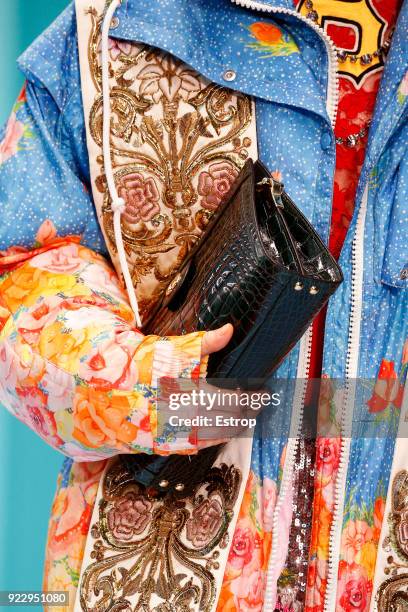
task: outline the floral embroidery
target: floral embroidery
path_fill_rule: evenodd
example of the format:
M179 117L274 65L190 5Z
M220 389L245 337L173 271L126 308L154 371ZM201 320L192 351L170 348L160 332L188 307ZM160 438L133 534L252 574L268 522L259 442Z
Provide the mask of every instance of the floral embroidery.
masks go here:
M405 610L408 603L407 587L408 583L408 541L407 537L408 527L408 473L405 469L395 473L391 488L391 510L388 517L388 533L382 543L383 548L388 555L384 573L387 577L382 583L377 592L377 602L378 610Z
M399 86L397 93L397 99L400 105L403 105L408 95L408 71L404 76Z
M112 162L119 195L126 201L126 209L122 217L122 233L130 271L137 291L142 318L157 302L177 272L188 253L200 237L212 213L218 206L248 156L256 157L255 128L252 111L253 103L247 96L210 82L179 60L157 49L132 42L111 47L110 57L112 125L111 134ZM113 217L100 150L102 142L102 117L100 37L100 17L95 9L90 9L90 32L88 42L90 78L94 86L94 101L92 107L84 110L88 113L90 134L96 146L91 149L91 167L95 201L101 221L101 225L114 265L118 264L113 224Z
M126 207L123 216L130 223L137 223L140 221L149 221L160 211L159 202L160 195L155 182L153 178L149 177L145 179L140 173L132 173L122 177L118 190L119 195L126 201Z
M256 42L245 43L245 47L264 53L261 59L265 59L275 56L288 56L294 53L299 53L299 49L292 37L273 24L265 22L256 22L247 27L251 36Z
M122 53L129 56L132 47L130 42L118 40L117 39L109 38L108 44L108 48L110 53L110 55L113 60L117 60L120 54ZM101 50L101 46L100 44L99 50Z
M169 102L174 100L178 94L183 100L188 101L191 96L198 93L201 88L197 73L182 64L170 56L158 54L155 62L146 66L137 74L137 78L141 80L140 95L151 96L154 102L157 103L164 97Z
M136 495L134 491L128 491L124 497L118 499L109 511L107 515L108 525L111 532L118 540L126 541L131 540L133 536L141 534L145 529L151 519L152 502L141 495Z
M100 499L95 506L96 519L91 526L89 538L94 548L85 561L80 580L79 593L81 608L85 612L104 607L105 588L109 589L111 606L128 610L169 610L191 612L197 609L208 612L213 609L216 596L216 575L223 565L219 562L220 550L226 547L229 539L228 529L234 513L234 509L242 479L240 470L224 463L212 467L191 495L181 498L150 498L145 488L134 481L131 475L120 460L114 459L103 476Z
M202 172L199 176L198 187L198 193L203 197L201 201L201 206L206 209L214 211L230 189L234 181L238 175L238 170L228 162L219 162L210 165L207 171Z
M204 546L213 538L219 529L223 518L223 509L218 499L205 499L198 507L193 510L191 517L186 524L186 538L197 548Z

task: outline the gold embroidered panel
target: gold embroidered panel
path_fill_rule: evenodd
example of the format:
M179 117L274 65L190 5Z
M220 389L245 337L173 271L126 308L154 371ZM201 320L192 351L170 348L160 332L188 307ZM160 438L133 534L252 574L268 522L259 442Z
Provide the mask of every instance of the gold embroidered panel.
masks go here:
M408 608L408 470L401 470L394 477L391 488L391 509L388 519L389 534L385 538L383 542L383 548L387 555L386 565L382 570L387 577L379 587L376 596L377 609L382 612L406 612Z
M211 611L216 601L216 574L223 572L222 554L226 556L230 535L229 531L242 482L242 473L240 469L222 462L212 467L205 478L190 497L160 499L149 497L144 487L137 485L119 458L111 461L104 474L93 516L77 597L76 611L93 612L121 611L128 612L176 612Z
M190 249L200 237L208 220L219 205L248 156L256 158L256 134L253 102L246 96L210 82L179 60L159 50L140 44L111 39L109 44L112 121L111 126L111 154L118 194L126 201L126 210L122 217L122 231L127 258L143 317L157 301L173 278ZM101 17L94 5L86 13L88 66L81 58L81 69L84 92L84 105L88 118L88 141L94 197L100 223L113 261L119 272L113 228L113 217L104 174L102 148L101 37Z

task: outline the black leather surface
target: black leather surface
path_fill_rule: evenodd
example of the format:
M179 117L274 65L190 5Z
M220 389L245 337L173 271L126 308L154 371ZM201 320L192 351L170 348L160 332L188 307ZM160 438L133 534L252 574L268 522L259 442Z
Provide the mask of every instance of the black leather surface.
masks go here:
M234 327L234 337L226 349L210 356L208 374L212 378L267 378L301 337L313 318L324 305L342 280L341 270L315 231L286 194L273 196L270 185L258 185L263 178L269 178L268 171L259 163L248 160L225 202L210 222L205 233L180 270L181 283L155 312L143 331L163 336L179 335L199 330L211 330L231 321ZM303 289L295 291L296 283L301 283ZM317 287L317 294L310 293L312 287Z

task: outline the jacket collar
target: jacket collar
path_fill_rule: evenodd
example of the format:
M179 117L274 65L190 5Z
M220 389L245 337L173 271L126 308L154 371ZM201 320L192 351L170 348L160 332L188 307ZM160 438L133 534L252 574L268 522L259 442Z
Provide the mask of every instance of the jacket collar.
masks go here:
M278 13L267 13L244 8L229 0L125 0L116 12L118 24L109 34L114 38L137 41L165 50L191 66L211 81L263 99L311 111L328 121L326 106L326 54L324 43L316 33L291 15L282 14L281 9L289 9L294 12L291 0L268 0L262 3L254 2L252 7L266 5L278 9ZM285 39L295 42L295 51L288 51L283 48L276 53L264 53L253 49L254 38L249 30L250 25L257 22L269 22L280 28ZM233 83L224 82L223 75L226 70L234 70L237 76Z

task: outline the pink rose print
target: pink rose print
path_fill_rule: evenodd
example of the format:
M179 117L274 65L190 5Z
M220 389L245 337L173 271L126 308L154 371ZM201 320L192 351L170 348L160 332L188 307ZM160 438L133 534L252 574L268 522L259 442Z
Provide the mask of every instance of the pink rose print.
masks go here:
M151 502L144 498L135 494L134 492L130 491L116 503L114 507L109 510L108 515L108 525L114 536L119 540L126 541L130 540L132 536L137 535L142 533L147 525L151 517Z
M244 519L238 521L234 534L229 555L228 562L235 570L242 570L244 566L251 562L255 548L255 538L252 525Z
M38 405L39 403L39 398L34 396L35 392L40 393L36 389L33 391L28 390L31 396L25 392L26 398L25 396L27 414L29 421L29 423L40 436L50 444L56 447L63 445L63 440L58 436L56 423L53 413L43 406Z
M368 612L370 601L372 588L371 583L368 579L364 568L356 564L348 565L342 560L339 567L338 602L336 610L343 612Z
M263 525L265 532L272 532L273 528L273 520L274 514L277 498L277 490L276 483L272 480L266 477L263 481L262 491L263 507Z
M263 605L264 579L264 572L258 570L246 575L245 573L231 583L231 591L235 596L237 604L236 609L242 612L261 612Z
M0 165L5 162L16 154L18 150L18 145L25 132L25 127L23 123L17 120L16 114L13 111L7 123L5 135L0 144Z
M350 564L354 562L357 555L365 543L370 542L373 538L373 529L364 521L358 520L354 521L350 520L343 531L341 545L343 558Z
M126 344L121 342L121 337L122 333L118 333L115 337L100 344L89 353L84 361L81 362L78 375L92 385L109 390L113 388L128 389L132 389L137 379L137 371L129 348Z
M78 253L79 247L77 244L70 244L40 254L32 259L31 264L33 267L55 273L68 274L73 274L79 271L84 265L84 261L80 258Z
M206 499L197 507L193 510L191 518L187 521L186 530L187 539L197 548L205 546L216 534L222 522L223 516L222 506L218 500L214 499Z
M126 206L123 216L129 223L136 223L140 221L149 221L156 214L160 212L159 201L160 196L154 179L150 177L144 178L142 174L138 173L132 173L127 175L123 178L118 190L119 196L125 200Z
M239 173L237 169L230 163L225 162L217 162L210 165L207 171L202 172L199 177L198 184L198 193L203 197L200 204L204 208L212 211L216 210L221 201L229 191Z
M316 463L318 472L325 477L330 477L339 466L340 452L340 438L319 438L317 444L317 452Z
M52 412L60 411L66 408L71 408L73 404L75 392L75 383L73 377L68 373L60 369L50 362L46 362L46 371L42 379L42 386L45 390L47 394L47 408Z

